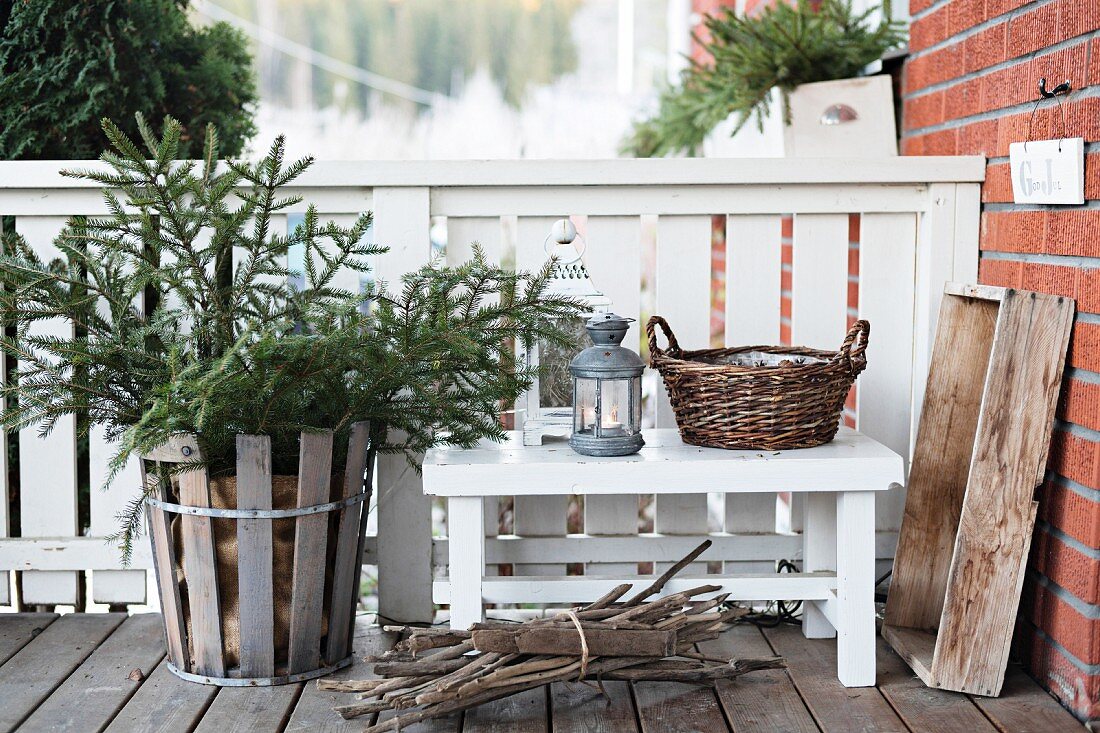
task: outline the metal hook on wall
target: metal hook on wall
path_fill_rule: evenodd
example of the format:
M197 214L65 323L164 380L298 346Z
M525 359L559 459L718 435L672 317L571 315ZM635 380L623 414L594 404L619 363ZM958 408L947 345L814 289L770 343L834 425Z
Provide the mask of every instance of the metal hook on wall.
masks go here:
M1041 77L1038 84L1039 97L1036 101L1029 119L1027 138L1024 142L1024 148L1026 153L1028 141L1030 142L1033 123L1036 114L1041 103L1044 99L1056 99L1062 123L1062 134L1059 140L1059 153L1061 149L1061 140L1066 137L1067 131L1065 111L1061 101L1061 97L1069 94L1072 90L1071 82L1067 80L1048 90L1046 77Z

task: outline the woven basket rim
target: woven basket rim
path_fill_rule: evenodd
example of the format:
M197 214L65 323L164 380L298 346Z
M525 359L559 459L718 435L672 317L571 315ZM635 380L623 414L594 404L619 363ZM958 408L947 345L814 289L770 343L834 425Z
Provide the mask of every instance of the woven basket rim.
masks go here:
M669 351L656 355L650 355L651 366L660 370L659 364L665 368L689 368L695 371L709 371L727 373L735 373L764 372L769 373L795 371L802 373L815 372L833 368L842 354L838 351L814 349L808 347L756 345L752 346L677 351L675 356ZM712 364L696 360L700 356L713 357L752 352L753 351L776 354L787 354L799 356L811 356L827 360L817 363L767 366L724 364Z

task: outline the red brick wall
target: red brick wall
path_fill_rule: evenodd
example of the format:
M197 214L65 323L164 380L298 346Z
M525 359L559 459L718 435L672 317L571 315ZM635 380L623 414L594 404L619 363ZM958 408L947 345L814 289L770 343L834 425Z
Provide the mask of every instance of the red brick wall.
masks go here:
M906 154L981 154L990 158L982 198L980 282L1062 294L1076 298L1078 310L1046 481L1038 493L1040 511L1019 618L1016 648L1033 674L1080 717L1100 717L1100 452L1100 3L1096 0L911 0L911 55L905 70L902 150ZM1013 206L1007 159L1009 143L1025 139L1040 76L1054 85L1069 78L1075 90L1064 103L1069 136L1083 136L1087 142L1086 193L1089 203L1080 207ZM1033 137L1044 138L1060 135L1061 121L1057 108L1048 101L1036 115Z

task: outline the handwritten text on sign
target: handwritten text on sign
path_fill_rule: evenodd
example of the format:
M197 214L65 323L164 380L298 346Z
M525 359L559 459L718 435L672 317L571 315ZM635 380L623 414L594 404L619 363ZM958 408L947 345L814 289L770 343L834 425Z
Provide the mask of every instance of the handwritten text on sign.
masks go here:
M1014 203L1041 204L1084 204L1084 172L1083 137L1061 139L1011 143L1010 148L1010 166L1014 199Z

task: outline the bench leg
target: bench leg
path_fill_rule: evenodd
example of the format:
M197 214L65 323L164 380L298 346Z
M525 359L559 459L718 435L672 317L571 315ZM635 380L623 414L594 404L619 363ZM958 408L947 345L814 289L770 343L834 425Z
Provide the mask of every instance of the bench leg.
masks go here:
M875 649L874 573L875 561L875 526L874 493L869 491L841 492L837 496L837 617L836 621L838 678L847 687L873 686L876 680Z
M482 587L484 567L484 524L483 501L482 497L450 497L448 502L449 566L450 601L450 624L453 629L466 629L472 624L482 621Z
M837 537L836 494L828 492L812 492L804 494L803 549L803 572L835 571L837 566ZM802 630L806 638L831 638L836 636L836 630L814 601L805 601L803 605Z

